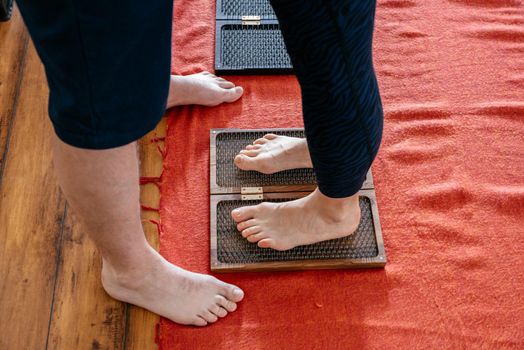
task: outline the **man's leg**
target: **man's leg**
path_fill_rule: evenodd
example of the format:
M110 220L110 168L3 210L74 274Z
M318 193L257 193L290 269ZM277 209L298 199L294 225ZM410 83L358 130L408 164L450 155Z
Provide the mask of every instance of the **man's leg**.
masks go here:
M103 258L102 282L105 289L114 298L140 306L179 323L203 326L225 316L236 309L236 303L242 299L244 293L235 286L222 282L211 276L193 273L171 264L150 247L145 238L141 222L139 200L139 166L137 156L136 142L120 147L107 150L89 150L72 147L54 137L53 143L54 163L58 180L75 216L82 222L91 239L93 239Z
M290 168L314 166L319 188L307 197L294 201L282 203L263 203L259 205L237 209L232 214L243 236L262 247L284 250L297 246L349 235L358 227L360 216L359 202L357 193L365 180L366 174L379 148L382 132L383 115L378 87L373 67L371 50L374 21L375 1L319 0L305 2L297 0L271 0L272 4L279 19L283 34L301 89L308 154L304 140L267 135L248 147L234 160L239 168L270 173Z
M189 272L170 264L147 244L141 225L139 199L139 179L136 140L154 128L164 113L170 87L170 69L172 1L152 0L145 5L141 0L52 0L44 2L35 0L19 0L18 4L33 41L45 68L50 90L49 111L56 134L53 141L54 162L59 182L74 214L84 225L103 257L102 277L104 288L115 298L141 306L179 323L201 325L213 322L236 308L236 303L243 298L243 292L236 287L222 282L213 277ZM184 91L184 86L177 86L179 94ZM213 83L223 83L212 77Z

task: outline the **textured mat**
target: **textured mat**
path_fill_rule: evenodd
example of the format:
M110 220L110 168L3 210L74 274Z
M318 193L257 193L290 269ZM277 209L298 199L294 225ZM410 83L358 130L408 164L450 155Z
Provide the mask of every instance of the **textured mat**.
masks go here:
M237 74L251 74L292 73L292 67L289 56L287 53L277 20L264 21L259 25L244 25L238 20L236 21L217 21L216 34L215 69L217 73L226 74L236 73Z
M298 169L288 170L272 174L264 174L253 171L243 171L234 165L234 158L245 146L268 133L293 137L305 138L304 129L277 129L243 130L216 129L211 131L211 160L215 163L216 169L212 167L211 172L211 188L213 193L231 193L231 188L267 186L306 185L316 183L316 177L312 169ZM362 188L366 189L373 188L372 176L370 171Z
M312 169L295 169L281 172L276 174L268 175L253 171L243 171L234 165L233 160L240 150L255 140L264 136L267 132L263 131L241 132L223 132L215 131L219 134L216 137L216 185L222 187L270 186L273 185L293 185L312 184L316 183L316 178ZM304 138L304 133L302 129L293 131L279 132L278 134L287 136Z
M327 259L372 258L378 255L377 243L375 239L373 224L371 216L371 205L368 198L363 197L360 204L363 218L358 229L354 235L334 240L326 241L311 245L298 247L284 252L259 248L258 246L250 243L241 237L236 228L236 224L232 219L230 214L233 209L248 205L255 205L262 201L243 201L239 200L223 201L218 204L218 223L219 229L217 253L219 262L224 263L238 264L262 262L314 259ZM268 200L268 202L281 202L286 200Z
M349 267L382 266L385 262L384 254L379 256L379 246L377 242L370 199L366 197L361 197L360 204L362 215L362 219L357 230L353 235L337 239L321 242L306 246L300 246L288 251L278 251L259 248L257 245L250 243L239 234L235 223L231 217L231 211L242 206L258 204L262 201L223 200L218 203L216 213L216 262L213 261L213 250L212 254L212 270L237 270L256 269L260 270L281 269L309 269L315 266L315 261L322 261L325 265L317 265L316 267L329 267L332 259L332 267ZM272 199L264 201L271 202L283 202L287 199ZM303 265L298 261L313 260L309 265ZM269 264L261 265L256 263L270 263L279 262L274 265ZM282 262L297 262L293 264L280 263ZM380 241L380 250L384 250ZM230 266L241 265L234 268Z
M216 5L216 19L233 19L237 20L244 16L254 15L258 16L262 19L276 19L276 16L270 4L269 0L217 0Z
M216 5L215 68L216 72L222 74L283 74L292 73L293 69L288 55L285 46L276 16L268 0L217 0Z
M386 262L377 204L370 171L362 188L370 190L361 192L361 203L362 217L360 225L356 232L351 236L296 248L285 252L262 249L248 242L240 236L230 215L234 208L247 205L253 205L260 201L246 200L244 189L249 189L251 195L264 197L264 201L286 201L304 196L315 189L316 178L312 169L294 169L267 175L253 171L243 171L234 166L234 157L247 145L269 133L301 138L305 137L304 129L211 129L210 134L210 165L211 221L211 270L216 272L263 271L333 268L383 267ZM254 189L261 192L254 193Z
M461 0L410 1L378 0L374 56L385 112L383 144L373 168L388 264L382 269L352 271L332 270L275 273L221 274L216 277L243 287L246 296L237 311L212 326L201 329L179 326L163 318L160 329L161 350L184 349L341 349L524 349L524 222L524 121L523 10L522 1L469 1ZM168 260L194 271L209 273L209 130L213 128L254 128L301 127L300 91L294 76L236 76L230 79L245 88L245 95L238 102L213 108L191 107L174 109L169 113L166 156L161 184L161 252ZM201 0L177 0L175 6L172 68L177 73L186 74L214 68L215 1Z

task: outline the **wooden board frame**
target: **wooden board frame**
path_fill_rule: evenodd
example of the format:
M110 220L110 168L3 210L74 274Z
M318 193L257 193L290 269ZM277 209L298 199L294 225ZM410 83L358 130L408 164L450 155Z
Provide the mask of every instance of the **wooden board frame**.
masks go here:
M242 129L226 128L222 129L210 129L210 192L212 195L219 194L232 194L241 193L241 187L223 187L218 185L217 180L217 137L222 133L251 132L260 132L260 131L277 134L279 133L291 131L303 131L303 128L284 128L262 129ZM283 192L297 192L312 191L318 186L315 184L306 184L302 185L267 186L262 186L264 193ZM364 183L361 189L374 189L373 177L370 169Z
M359 195L366 197L370 200L371 206L372 216L378 253L376 257L368 258L342 259L319 259L288 261L266 262L243 264L231 264L218 261L217 242L217 209L218 205L221 201L234 200L241 200L240 194L212 195L210 199L211 216L210 225L211 238L210 255L211 272L225 272L270 271L324 269L359 268L384 267L387 261L384 246L375 192L374 190L368 189L359 191ZM286 193L264 193L263 199L294 199L304 197L311 192L288 192Z

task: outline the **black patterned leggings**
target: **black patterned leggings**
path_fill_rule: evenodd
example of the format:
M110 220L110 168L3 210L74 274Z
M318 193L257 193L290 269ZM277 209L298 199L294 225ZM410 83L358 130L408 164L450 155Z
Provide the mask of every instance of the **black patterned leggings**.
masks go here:
M285 42L301 88L304 121L307 140L320 191L328 197L341 198L350 196L358 192L377 153L381 142L383 123L383 114L380 96L372 61L372 42L376 2L372 0L270 0L278 17Z

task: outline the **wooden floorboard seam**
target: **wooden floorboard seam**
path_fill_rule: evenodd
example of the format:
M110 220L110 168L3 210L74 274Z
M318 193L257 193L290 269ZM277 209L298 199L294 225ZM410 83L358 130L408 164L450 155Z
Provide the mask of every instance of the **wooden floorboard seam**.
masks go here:
M61 264L62 256L63 239L64 235L64 229L67 216L68 212L68 205L66 201L64 208L62 218L60 225L60 231L56 249L56 263L55 267L53 287L52 298L50 306L48 325L45 347L46 350L48 349L51 328L53 316L53 312L56 298L56 289L58 282L58 275Z
M127 349L127 340L129 328L130 312L130 305L127 303L125 303L125 310L124 314L125 318L124 327L124 332L122 344L122 347L124 350Z
M12 116L9 122L7 130L6 138L6 142L2 154L0 158L0 186L2 185L2 181L5 167L6 166L8 150L9 150L10 140L12 130L18 109L19 99L21 89L21 85L24 74L25 68L27 63L26 60L29 44L29 38L26 34L23 51L20 61L22 62L20 68L15 89L15 94L12 106Z

